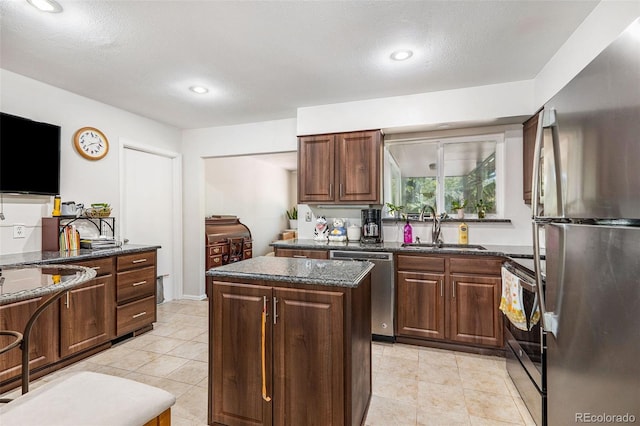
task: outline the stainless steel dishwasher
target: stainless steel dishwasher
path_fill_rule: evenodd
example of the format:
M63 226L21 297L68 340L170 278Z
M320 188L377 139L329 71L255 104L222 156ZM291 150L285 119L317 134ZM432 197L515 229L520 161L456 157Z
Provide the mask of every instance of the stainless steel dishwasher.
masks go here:
M371 273L371 305L372 339L375 340L394 341L394 284L393 253L377 252L341 251L330 251L330 258L340 260L369 261L375 265Z

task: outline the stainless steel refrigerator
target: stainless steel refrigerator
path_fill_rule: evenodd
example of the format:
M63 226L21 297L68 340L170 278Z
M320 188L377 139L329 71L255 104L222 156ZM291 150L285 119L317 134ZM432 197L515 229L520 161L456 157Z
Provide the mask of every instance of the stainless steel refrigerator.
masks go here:
M550 100L540 112L534 162L532 213L538 295L544 328L547 332L547 423L552 426L579 423L613 424L627 422L640 422L640 19L634 23ZM545 246L546 275L543 288L539 256L541 243Z

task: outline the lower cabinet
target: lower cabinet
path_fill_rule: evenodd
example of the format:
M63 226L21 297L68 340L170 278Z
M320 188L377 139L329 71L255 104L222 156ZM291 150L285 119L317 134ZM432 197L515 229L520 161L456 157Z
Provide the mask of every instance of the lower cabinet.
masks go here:
M96 269L96 278L63 294L59 300L45 309L35 322L30 338L29 363L33 378L46 374L109 347L113 339L132 332L136 334L151 329L156 319L156 250L79 261L68 260L65 262ZM48 296L14 303L0 307L0 329L23 331L30 317ZM20 385L22 351L17 347L0 355L0 394ZM0 348L8 345L14 338L9 336L0 336Z
M503 259L492 257L470 257L438 255L397 255L397 314L396 335L400 337L415 338L498 348L503 347L502 316L499 310L501 291L500 269Z
M214 281L210 307L212 314L210 375L212 379L209 423L228 425L246 425L361 424L367 407L371 388L370 320L360 321L368 324L369 331L356 332L350 314L358 309L348 309L349 301L357 298L347 292L337 291L307 290ZM363 289L363 297L370 297L370 282ZM360 360L353 366L352 360Z
M143 252L117 256L116 262L117 275L116 288L116 336L120 337L131 332L145 331L151 329L152 323L156 321L156 280L157 274L156 251Z
M60 356L63 358L110 341L115 336L114 327L114 289L115 285L113 271L113 257L83 262L76 262L77 265L96 269L96 278L82 285L67 292L60 300Z
M29 355L29 365L31 370L58 362L58 320L59 310L55 303L43 311L33 327L30 340ZM22 332L31 316L46 298L41 297L28 300L0 306L0 330L14 330ZM0 355L0 383L13 379L18 379L21 374L22 353L20 349L14 348ZM0 347L4 347L14 341L14 337L1 335L0 340Z

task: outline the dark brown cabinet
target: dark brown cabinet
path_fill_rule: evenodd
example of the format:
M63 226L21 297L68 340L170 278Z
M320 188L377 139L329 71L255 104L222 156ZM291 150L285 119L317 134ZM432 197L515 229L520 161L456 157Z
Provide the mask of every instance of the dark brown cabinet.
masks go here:
M82 285L67 292L60 300L60 356L63 358L109 341L115 336L114 327L114 293L115 285L113 257L82 262L78 262L74 264L95 269L97 274L96 278Z
M379 130L371 131L305 136L299 138L298 145L298 203L360 203L381 204L382 148L382 135Z
M397 255L397 315L396 334L399 338L422 339L489 347L501 348L503 343L502 326L502 316L499 310L501 285L500 270L503 259L492 257L473 257L438 255L402 255Z
M210 308L212 314L210 376L212 380L209 423L228 425L291 425L308 424L312 419L331 425L362 424L371 389L370 348L370 312L363 301L370 296L370 284L368 280L357 289L299 289L244 283L212 281ZM355 359L368 360L352 364Z
M523 199L526 204L531 204L532 192L532 186L533 164L535 147L535 143L538 121L538 114L536 114L523 123Z
M58 317L59 313L57 305L53 305L44 310L36 322L31 332L29 352L29 365L31 370L55 363L58 359ZM14 330L22 332L30 318L43 301L49 297L41 297L5 305L0 307L0 330ZM15 348L0 355L0 383L13 379L19 379L21 372L22 350ZM0 337L0 347L4 347L16 339L12 336L4 336ZM5 391L5 387L0 387L0 393ZM18 382L13 387L17 386Z
M329 250L321 250L299 249L287 249L275 247L275 255L278 257L308 258L315 259L329 259Z
M156 251L147 251L133 254L121 255L116 258L117 279L116 284L116 337L133 332L137 334L151 330L152 323L156 321L156 280L157 274Z

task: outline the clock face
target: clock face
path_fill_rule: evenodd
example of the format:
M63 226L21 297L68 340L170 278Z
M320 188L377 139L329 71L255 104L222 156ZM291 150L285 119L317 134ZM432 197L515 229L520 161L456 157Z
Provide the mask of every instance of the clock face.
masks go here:
M105 135L97 129L90 127L85 127L77 131L74 137L74 144L77 151L84 157L90 160L98 160L102 158L107 154L109 147L108 141Z

